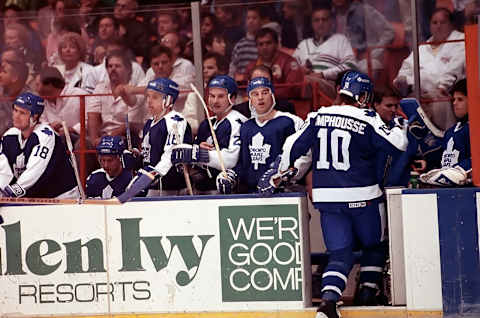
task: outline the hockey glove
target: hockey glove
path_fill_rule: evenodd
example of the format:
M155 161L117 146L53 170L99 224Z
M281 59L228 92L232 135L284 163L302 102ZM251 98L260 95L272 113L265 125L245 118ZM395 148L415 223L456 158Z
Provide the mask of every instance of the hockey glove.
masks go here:
M223 172L220 172L217 176L216 180L217 190L222 194L231 194L237 184L237 175L234 170L230 169L226 169L226 177Z
M266 171L262 176L259 181L257 187L259 193L266 195L270 195L279 192L281 188L284 188L288 184L289 184L291 179L297 175L298 169L294 168L291 168L281 173L280 173L275 169L271 168Z
M448 187L461 186L466 184L468 179L468 174L464 169L459 166L444 168L438 169L434 169L426 173L420 175L419 180L424 183L444 187Z
M172 150L171 160L174 165L186 163L186 164L197 163L209 163L209 157L208 150L200 147L199 145L181 144L180 145L174 146Z
M281 173L278 171L281 160L281 155L279 155L274 162L272 162L269 169L263 174L258 183L257 188L258 192L262 194L269 195L273 194L279 191L279 189L286 186L290 181L297 173L299 169L291 168Z
M6 197L21 197L25 196L26 192L20 185L16 184L11 184L13 185L8 185L2 190L1 191L3 196Z
M157 182L161 175L153 166L147 165L138 171L137 175L133 178L127 187L127 190L135 189L139 191L134 195L140 194L145 197L146 191L151 184Z

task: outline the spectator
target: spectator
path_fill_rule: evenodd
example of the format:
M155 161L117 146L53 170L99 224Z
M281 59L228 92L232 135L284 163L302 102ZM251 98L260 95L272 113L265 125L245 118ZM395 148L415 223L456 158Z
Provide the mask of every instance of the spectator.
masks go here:
M81 33L86 43L89 38L94 38L96 32L95 21L97 15L102 13L101 4L99 0L80 0L80 7L78 11L79 15L79 24L81 27Z
M275 96L278 98L289 99L301 97L301 84L304 78L303 72L296 60L287 54L282 52L278 48L279 44L277 34L276 32L268 28L263 28L258 31L255 39L258 51L258 57L256 61L251 62L247 68L247 72L251 73L253 69L256 65L265 65L271 68L273 73L273 81L274 85L288 84L288 86L278 87L277 85Z
M11 48L22 52L28 65L32 72L38 70L44 60L44 56L41 49L37 50L32 46L30 45L31 41L30 34L31 34L26 27L21 24L14 23L6 25L3 37L4 43L4 49Z
M98 29L97 35L96 42L93 47L95 47L97 43L105 43L111 40L119 37L120 29L120 25L114 17L107 15L104 16L101 16L98 20Z
M300 41L306 37L305 35L311 36L312 35L310 24L306 21L310 21L309 11L305 7L306 1L295 0L293 1L286 1L282 2L281 9L282 14L280 19L281 25L281 40L282 46L291 49L295 49Z
M267 78L270 82L272 78L272 73L271 69L264 65L255 66L250 75L249 80L251 80L254 78L260 77ZM252 105L247 101L242 103L234 105L233 109L239 112L247 118L251 118L255 115L255 111ZM295 115L295 110L294 105L285 99L277 99L275 102L274 109L284 112L287 112Z
M146 25L136 19L136 11L138 7L137 0L117 0L114 9L114 17L119 23L120 27L119 34L124 40L127 47L131 48L135 56L141 56L146 61L148 57L147 55L149 44L149 36L150 34Z
M201 35L202 40L206 39L209 35L213 33L214 30L217 30L217 25L218 25L217 21L216 16L210 13L203 13L201 19L201 25L200 29Z
M174 12L160 11L157 15L157 36L160 41L167 33L174 33L178 32L179 28L179 23L180 19L178 15Z
M204 56L203 61L203 73L204 87L207 87L208 83L214 76L219 75L225 75L228 69L228 65L225 57L217 53L209 53Z
M3 60L3 55L5 55L7 51L5 51L2 56L2 60L0 66L0 89L1 93L0 106L0 118L3 118L0 122L0 134L3 135L8 128L12 127L12 103L19 94L26 92L31 92L31 88L26 83L29 73L28 68L24 61L20 60L9 61ZM14 55L17 59L19 57Z
M227 1L217 1L215 9L215 15L217 19L218 25L221 26L224 36L226 40L227 51L226 56L231 56L231 53L234 46L245 34L244 28L240 26L240 19L239 19L241 15L236 12L234 7L230 6L230 3L227 3Z
M306 39L300 42L293 55L301 65L305 68L308 75L306 77L308 81L319 83L321 90L329 97L333 99L336 95L335 84L334 82L338 74L344 70L356 68L354 54L349 40L342 34L333 32L333 24L331 8L328 4L314 8L312 12L312 27L314 31L314 37Z
M52 29L54 18L56 14L56 8L57 0L48 0L45 6L39 9L37 13L37 17L39 28L39 34L42 39L46 39L50 33ZM62 4L63 7L63 1Z
M105 46L105 44L119 37L120 31L120 26L117 20L113 16L109 15L103 15L98 17L95 23L96 30L95 37L88 41L92 44L88 46L88 50L87 61L93 65L98 65L99 63L95 64L95 53L97 46Z
M22 34L26 41L23 45L24 49L29 50L36 53L39 63L35 63L35 65L40 65L41 61L42 63L43 54L39 54L39 52L43 52L42 49L43 49L40 38L37 32L31 28L29 24L28 25L29 20L23 18L23 13L21 8L15 5L9 5L4 8L3 15L3 26L5 31L10 25L21 24L26 30L21 30ZM28 56L26 51L24 51L25 55Z
M38 89L38 93L45 98L45 108L40 120L47 123L60 135L64 135L62 121L65 121L69 130L73 143L77 140L80 134L80 99L77 97L61 97L59 96L80 95L86 95L87 92L77 87L72 87L67 85L58 69L53 67L46 67L40 71L40 80Z
M367 48L372 47L380 47L388 45L393 41L395 34L392 27L382 14L369 4L357 1L347 0L333 0L332 3L336 19L336 32L345 34L349 40L357 56L359 70L368 74L367 59ZM374 48L370 53L371 61L374 73L378 73L383 67L383 48Z
M194 92L190 92L187 96L184 109L183 114L190 125L192 130L192 134L196 136L200 124L205 118L205 112L201 103L197 96ZM225 75L227 72L228 65L224 57L216 53L210 53L205 55L203 59L203 72L204 88L206 88L210 80L214 77L218 75Z
M255 6L256 7L249 7L247 10L245 25L246 23L246 35L236 43L233 49L229 71L229 75L237 81L241 81L246 80L246 68L249 63L257 59L258 53L255 41L255 34L261 27L261 11L259 7Z
M103 63L104 60L107 53L107 45L102 43L101 45L100 43L96 45L94 50L93 53L93 66L97 66Z
M179 21L179 35L188 39L191 40L193 36L192 31L191 10L189 9L182 9L178 11Z
M98 84L93 91L94 94L113 94L109 96L102 96L88 97L87 102L86 109L88 121L88 139L91 147L96 147L102 135L121 136L125 136L125 116L128 114L132 137L138 137L138 133L143 124L145 117L144 109L142 105L142 99L137 99L135 95L130 95L126 93L126 88L131 78L132 72L132 66L131 61L123 51L113 51L107 56L106 61L108 76L107 80Z
M439 99L448 97L448 91L457 80L465 78L465 42L442 43L438 43L443 41L458 40L464 39L464 34L453 29L452 15L446 8L437 8L432 16L430 23L430 27L432 35L428 40L432 44L421 45L419 48L421 91L421 96L425 98L434 99ZM435 125L444 130L448 128L455 123L455 117L450 105L450 101L436 101L423 105L424 109ZM403 96L410 94L414 80L413 69L413 53L411 53L403 62L398 74L392 84L401 92Z
M63 63L60 58L58 53L58 49L59 43L63 35L70 32L81 34L81 29L78 20L73 17L62 17L56 16L53 25L53 30L48 36L46 46L46 56L47 62L49 66L59 65ZM60 3L60 1L56 4Z
M262 28L269 28L276 32L279 40L279 44L281 43L282 29L281 25L277 22L277 15L275 10L273 6L271 5L262 5L260 8L261 20Z
M85 79L84 84L82 88L91 93L97 86L100 83L108 80L108 74L105 59L103 59L101 63L95 66L92 71L88 73ZM129 85L135 86L139 85L144 78L145 74L141 66L135 61L131 61L132 74L130 80ZM119 50L125 52L126 55L129 56L128 49L122 40L117 38L110 41L106 43L106 56L111 52Z
M84 40L79 34L71 32L72 33L65 33L62 38L59 44L58 51L59 56L63 64L55 65L62 75L67 85L73 87L84 87L83 81L89 72L90 72L94 69L91 65L84 62L87 50Z
M216 53L226 57L227 52L226 49L226 39L224 34L222 33L214 33L205 39L204 44L206 52L211 53Z

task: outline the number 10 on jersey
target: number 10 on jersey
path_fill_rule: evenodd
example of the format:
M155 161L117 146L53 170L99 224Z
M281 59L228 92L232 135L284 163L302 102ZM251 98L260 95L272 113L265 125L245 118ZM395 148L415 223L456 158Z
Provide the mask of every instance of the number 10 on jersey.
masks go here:
M316 168L319 170L324 169L330 169L330 162L335 170L347 171L350 167L349 152L349 147L351 139L351 134L347 131L339 129L334 129L329 132L327 128L320 128L317 135L319 139L319 159L316 164ZM328 149L328 142L330 142L330 149ZM341 160L340 162L339 152L341 152ZM330 156L328 156L328 150L330 150ZM328 157L332 158L329 163Z

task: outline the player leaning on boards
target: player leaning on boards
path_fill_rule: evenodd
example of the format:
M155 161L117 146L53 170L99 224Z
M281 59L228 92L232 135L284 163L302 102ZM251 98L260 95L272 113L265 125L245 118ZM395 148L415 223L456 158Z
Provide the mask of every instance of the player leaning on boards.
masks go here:
M92 198L110 199L123 193L130 182L132 178L132 173L130 169L125 169L123 157L124 152L126 149L125 143L121 136L103 136L96 148L98 160L100 164L101 168L92 172L87 179L86 186L86 193L87 197Z
M241 193L245 191L251 193L257 191L257 184L260 178L279 154L281 153L283 145L288 136L296 132L303 125L303 121L298 117L289 113L282 112L275 109L275 98L273 86L269 79L262 77L252 78L249 83L247 89L250 104L255 109L252 113L254 117L246 121L240 128L240 143L241 143L239 160L234 169L227 169L227 175L221 174L217 175L217 187L220 193L230 194L237 183L247 189L239 189Z
M219 156L221 156L226 169L232 169L237 163L240 152L240 126L248 119L238 112L232 109L233 101L236 97L238 88L233 78L226 75L221 75L213 78L208 84L208 102L209 108L216 116L210 119L213 122L213 128L219 144L220 151L220 155L216 152L208 121L209 119L204 120L199 126L198 133L193 146L185 144L175 146L172 152L172 164L189 163L199 164L199 168L195 170L191 170L191 175L195 189L199 191L199 194L209 194L217 192L216 183L216 178L222 169Z
M13 103L13 127L6 131L1 140L0 167L0 191L4 197L28 197L70 199L79 197L79 192L76 182L73 168L68 158L65 146L59 137L49 125L38 123L44 109L44 99L31 93L21 93Z
M143 130L143 136L141 144L142 167L129 186L127 192L134 195L143 190L147 190L147 196L164 195L174 195L183 194L186 185L183 175L176 170L172 165L171 158L172 148L176 145L183 143L191 143L192 137L191 130L189 125L182 114L172 109L179 94L178 85L173 81L167 78L158 78L149 82L146 91L146 102L148 110L152 116L145 124ZM124 197L128 198L131 195L127 194L118 198L122 203Z
M344 74L340 91L341 105L321 108L316 112L309 114L305 126L285 143L279 169L272 171L263 177L270 184L275 184L275 174L291 169L297 159L311 149L312 153L313 186L312 197L314 206L321 211L321 224L327 249L330 253L329 261L322 277L322 303L318 309L330 318L337 317L336 304L346 286L348 276L353 264L352 244L355 236L361 244L363 251L361 265L364 269L360 274L361 292L373 292L380 282L385 259L380 244L383 238L382 219L384 212L379 209L382 193L378 183L376 162L375 158L378 151L404 151L407 145L406 130L400 127L388 128L377 113L372 110L364 109L371 101L373 89L370 79L364 74L354 71ZM269 187L258 184L261 189Z

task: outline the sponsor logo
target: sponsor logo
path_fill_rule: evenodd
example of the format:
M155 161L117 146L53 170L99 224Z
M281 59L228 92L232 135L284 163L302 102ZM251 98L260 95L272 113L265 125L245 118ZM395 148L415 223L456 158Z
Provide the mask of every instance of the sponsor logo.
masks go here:
M222 286L222 300L226 302L255 301L293 301L302 299L301 243L297 205L266 205L262 206L232 206L219 208L220 242Z

